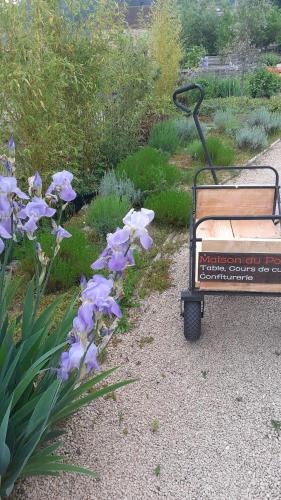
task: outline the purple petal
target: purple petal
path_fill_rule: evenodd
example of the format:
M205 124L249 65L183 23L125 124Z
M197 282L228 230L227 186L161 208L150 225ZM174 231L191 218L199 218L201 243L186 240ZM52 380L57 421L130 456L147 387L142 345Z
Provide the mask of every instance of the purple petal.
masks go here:
M152 239L148 233L146 229L142 229L142 230L137 232L137 233L140 238L141 246L142 244L143 248L147 250L151 248L153 244L153 240Z
M127 259L122 252L114 252L108 262L108 267L110 271L116 271L116 272L124 270L127 264Z
M101 370L97 360L98 350L95 344L93 343L92 342L88 349L85 358L85 363L87 366L87 372L92 371L90 370L95 369L97 371Z
M12 237L7 230L3 227L2 223L0 223L0 237L7 239L10 239Z
M70 185L68 186L62 187L60 193L59 191L59 196L63 201L68 202L72 201L76 198L76 194L75 192Z
M95 270L99 270L103 269L106 265L106 259L103 257L98 258L95 262L91 264L91 269Z

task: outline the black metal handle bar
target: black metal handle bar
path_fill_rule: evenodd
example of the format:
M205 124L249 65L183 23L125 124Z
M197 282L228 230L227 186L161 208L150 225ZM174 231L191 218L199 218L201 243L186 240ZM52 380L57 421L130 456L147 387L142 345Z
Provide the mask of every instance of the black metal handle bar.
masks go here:
M193 83L177 89L175 91L173 94L173 101L176 106L184 112L188 114L192 114L203 149L206 161L210 169L211 169L213 178L215 183L218 184L218 179L216 174L213 168L211 159L206 143L205 139L200 122L198 117L199 109L204 97L204 90L202 86L198 84ZM193 111L186 106L184 104L177 100L177 96L186 92L190 91L192 90L199 90L199 94Z
M184 112L188 114L192 114L196 113L197 114L199 113L199 109L202 102L205 94L204 90L202 86L194 83L195 84L189 84L183 87L176 89L174 93L173 94L173 101L176 106ZM176 99L178 95L179 95L191 90L199 90L200 93L193 111Z
M277 170L273 167L269 166L231 166L227 167L212 167L213 170L218 171L239 170L248 170L267 169L273 171L275 175L275 186L278 187L279 185L279 174ZM197 180L200 174L205 171L210 171L210 168L206 167L203 168L197 171L194 177L194 183L193 183L196 188L197 185Z

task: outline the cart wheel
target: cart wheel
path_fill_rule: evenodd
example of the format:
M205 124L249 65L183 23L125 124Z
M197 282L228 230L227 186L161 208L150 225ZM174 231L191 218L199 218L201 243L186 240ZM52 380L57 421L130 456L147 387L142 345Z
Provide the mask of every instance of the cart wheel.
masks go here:
M186 339L190 341L195 341L199 339L201 335L201 303L198 301L184 301L184 334Z

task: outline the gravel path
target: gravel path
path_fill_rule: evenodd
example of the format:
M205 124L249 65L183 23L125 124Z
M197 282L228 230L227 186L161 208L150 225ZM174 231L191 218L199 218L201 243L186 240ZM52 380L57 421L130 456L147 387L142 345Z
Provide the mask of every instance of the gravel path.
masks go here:
M121 337L121 343L110 349L107 366L121 365L117 378L138 377L140 381L118 392L116 401L102 400L84 409L70 421L64 451L67 460L92 468L100 473L100 482L84 476L67 474L57 478L29 479L18 488L17 498L48 500L128 500L149 499L208 500L281 499L281 441L271 422L281 420L280 372L281 368L281 336L280 299L225 297L209 297L206 301L203 329L204 333L199 342L191 345L184 340L182 320L179 314L179 292L186 286L188 250L186 245L175 257L172 272L174 286L160 295L155 293L145 301L140 311L139 320L134 330ZM281 142L259 160L259 164L267 164L277 167L281 173ZM237 179L238 183L248 181L261 182L253 170ZM140 349L139 340L149 336L151 343L145 343Z

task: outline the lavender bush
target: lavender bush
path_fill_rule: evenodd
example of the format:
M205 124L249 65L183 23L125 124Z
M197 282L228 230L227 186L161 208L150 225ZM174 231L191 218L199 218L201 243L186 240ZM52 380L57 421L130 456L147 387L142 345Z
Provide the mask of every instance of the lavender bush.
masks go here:
M134 249L139 246L148 250L153 242L146 229L154 217L153 211L144 208L137 212L132 209L123 219L124 226L107 236L107 246L100 256L92 265L93 271L102 270L104 274L94 274L88 282L82 277L80 294L67 309L59 325L54 324L54 316L60 300L56 300L44 309L40 306L54 261L58 254L62 240L72 235L60 225L62 213L76 195L72 187L73 175L66 170L53 175L51 184L43 196L41 178L37 171L28 181L28 195L17 186L14 143L12 138L9 142L9 154L0 158L5 170L4 175L0 175L0 249L1 257L0 282L0 498L10 494L18 478L35 474L55 474L62 470L81 472L95 476L94 472L73 465L61 463L63 458L53 453L61 443L52 441L64 432L55 430L55 425L75 412L83 405L133 381L129 380L89 390L108 377L115 369L100 372L98 354L113 333L115 321L122 316L118 301L122 296L122 278L127 267L134 265ZM33 278L27 287L21 313L15 318L9 313L17 289L15 279L11 278L7 267L13 246L25 235L34 242L35 258L35 270ZM53 238L52 258L47 257L38 239L38 230L42 221L48 221ZM79 304L77 313L74 308L78 300Z

